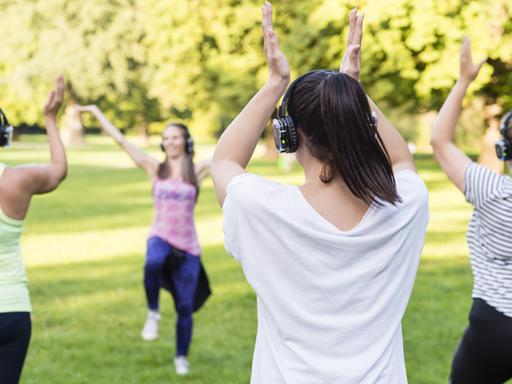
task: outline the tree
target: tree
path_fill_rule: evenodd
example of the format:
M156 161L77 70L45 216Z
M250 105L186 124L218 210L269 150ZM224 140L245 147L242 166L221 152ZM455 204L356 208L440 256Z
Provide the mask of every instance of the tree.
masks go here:
M67 136L74 142L80 141L83 134L83 128L77 114L70 110L76 103L98 103L102 107L112 111L111 116L121 126L128 124L145 125L150 120L158 117L157 101L149 97L145 84L145 68L146 52L142 41L144 37L138 14L137 3L133 0L114 0L107 2L85 2L74 0L46 0L31 2L10 3L2 9L2 19L6 22L0 23L0 33L7 37L0 48L1 74L6 87L6 104L14 111L13 123L22 122L34 123L41 118L39 108L54 77L59 73L64 74L68 85L70 102L65 113L66 126L73 131ZM13 35L12 30L19 31Z

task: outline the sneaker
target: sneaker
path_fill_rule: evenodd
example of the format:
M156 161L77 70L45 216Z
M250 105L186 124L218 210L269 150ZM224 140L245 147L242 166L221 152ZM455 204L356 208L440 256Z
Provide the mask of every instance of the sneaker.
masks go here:
M186 356L176 356L174 360L175 368L176 373L179 375L187 375L189 372L189 364L188 360Z
M141 336L143 340L148 341L152 341L158 338L158 321L160 320L160 316L159 312L155 311L149 311L143 328L141 332Z

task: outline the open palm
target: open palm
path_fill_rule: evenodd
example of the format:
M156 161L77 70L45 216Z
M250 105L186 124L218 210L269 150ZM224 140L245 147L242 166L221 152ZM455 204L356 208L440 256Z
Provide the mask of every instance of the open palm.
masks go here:
M273 29L272 10L272 6L267 0L262 9L262 27L264 38L264 50L267 63L269 67L270 74L269 75L270 80L279 82L284 81L289 81L290 77L290 68L286 57L280 49L278 39Z
M473 63L471 48L471 42L469 38L465 36L462 44L460 58L460 74L461 78L466 80L470 82L474 80L478 74L483 65L487 61L485 59L476 64Z
M59 110L62 105L64 97L64 80L62 76L59 76L56 81L56 86L54 90L50 94L43 109L44 116L48 116L55 117Z
M345 52L340 65L340 72L345 73L359 82L360 74L361 49L364 14L357 14L357 10L353 9L349 14L349 30L347 38L347 44Z

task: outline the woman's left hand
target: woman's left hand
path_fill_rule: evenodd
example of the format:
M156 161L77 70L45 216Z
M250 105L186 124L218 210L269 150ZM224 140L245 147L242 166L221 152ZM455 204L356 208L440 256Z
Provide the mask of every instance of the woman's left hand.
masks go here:
M460 79L470 84L477 76L480 70L485 63L486 59L481 60L479 63L474 64L473 62L471 48L471 42L468 36L464 36L461 48L460 61Z
M56 85L55 89L51 92L43 109L43 113L46 118L51 118L55 119L57 114L59 110L62 105L64 96L64 81L63 76L59 76L56 81Z
M347 44L345 53L340 66L340 72L344 73L358 81L360 80L361 46L364 14L357 14L357 10L354 8L349 14L349 30L347 38Z
M280 50L278 38L273 30L272 11L272 5L267 0L262 9L262 28L264 36L264 50L267 63L269 67L269 83L276 84L288 83L290 79L290 68L287 59L281 50Z

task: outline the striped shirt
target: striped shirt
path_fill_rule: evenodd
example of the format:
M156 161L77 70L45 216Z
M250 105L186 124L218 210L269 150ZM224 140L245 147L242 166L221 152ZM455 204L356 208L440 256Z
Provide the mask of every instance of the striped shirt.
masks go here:
M467 237L471 266L474 278L473 293L473 298L481 298L500 312L512 318L512 178L496 173L485 167L472 162L467 167L465 173L465 194L467 201L473 205L474 211L468 228Z

